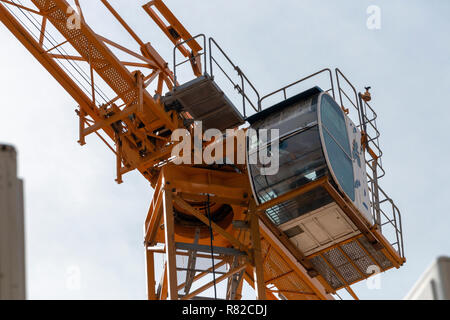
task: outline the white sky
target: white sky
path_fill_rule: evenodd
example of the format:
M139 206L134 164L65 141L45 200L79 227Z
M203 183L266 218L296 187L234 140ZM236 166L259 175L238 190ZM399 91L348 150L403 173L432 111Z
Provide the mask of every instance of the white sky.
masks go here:
M402 299L432 259L439 255L449 255L450 245L448 238L450 216L444 200L448 197L448 122L450 111L446 96L450 85L450 45L448 41L450 2L443 0L401 0L283 1L165 0L167 4L193 34L204 33L215 38L246 73L262 93L267 93L325 67L339 67L361 91L365 85L371 85L382 135L381 141L384 152L384 166L388 172L381 185L395 200L403 215L407 264L399 270L392 270L382 276L382 290L368 290L363 282L355 288L362 299ZM110 151L96 138L88 138L88 145L82 148L77 144L78 124L74 111L76 103L2 25L0 25L0 141L16 145L19 153L19 174L25 179L27 244L28 298L145 299L145 283L142 235L142 226L153 193L145 179L135 173L125 176L125 183L119 187L114 183L115 161ZM111 2L146 41L150 41L168 61L172 61L172 46L139 6L143 1L116 0ZM122 39L122 32L108 24L108 20L94 8L84 12L88 21L99 32L106 32ZM366 8L374 3L381 8L381 30L368 30ZM67 275L73 265L81 270L81 290L70 290L67 285ZM93 5L91 1L81 0L81 4Z

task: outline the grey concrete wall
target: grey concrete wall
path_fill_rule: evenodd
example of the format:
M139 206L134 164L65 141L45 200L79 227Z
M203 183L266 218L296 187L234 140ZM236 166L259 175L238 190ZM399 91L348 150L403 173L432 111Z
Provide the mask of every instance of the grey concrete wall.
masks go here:
M450 300L450 257L440 257L427 269L412 289L405 298L407 300Z
M24 211L23 182L17 178L17 173L16 152L13 147L0 144L0 300L22 300L26 298L25 279L25 258L24 223Z

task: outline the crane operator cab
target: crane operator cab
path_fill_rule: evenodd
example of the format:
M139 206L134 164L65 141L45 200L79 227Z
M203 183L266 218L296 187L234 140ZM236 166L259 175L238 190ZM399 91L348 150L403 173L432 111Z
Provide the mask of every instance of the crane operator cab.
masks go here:
M249 176L254 195L258 205L264 206L266 215L312 263L333 289L342 288L368 277L367 270L371 265L378 266L383 271L397 265L396 259L387 254L382 254L389 245L384 243L381 233L373 232L375 224L366 171L365 151L362 145L361 132L330 95L319 88L315 87L284 101L247 119L254 134L249 136L247 146ZM265 166L259 161L252 161L257 153L271 153L276 146L279 150L279 171L275 174L267 174ZM279 138L277 143L269 138L265 140L258 136L262 129L279 129Z
M316 87L310 90L273 107L248 119L256 133L261 129L279 129L280 140L279 145L280 160L278 173L274 175L266 175L264 167L259 163L250 166L253 189L259 203L264 203L288 192L324 177L329 176L336 187L352 201L368 222L372 223L373 218L369 210L370 200L366 174L364 165L365 161L361 146L361 134L354 124L344 113L331 96ZM296 198L290 203L284 203L268 210L267 214L274 224L281 226L292 224L292 220L302 217L310 212L325 207L331 207L332 199L323 189L318 188ZM255 135L248 145L249 156L255 153L268 152L263 149L270 148L270 144L259 145Z

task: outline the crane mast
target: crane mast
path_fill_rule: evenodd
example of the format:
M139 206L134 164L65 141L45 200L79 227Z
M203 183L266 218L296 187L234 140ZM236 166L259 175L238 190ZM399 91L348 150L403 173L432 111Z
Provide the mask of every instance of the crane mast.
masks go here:
M142 8L174 45L174 56L181 54L190 65L195 81L187 84L179 84L175 57L173 69L151 44L138 35L107 0L100 0L109 14L130 36L136 45L131 49L95 32L88 23L78 0L70 4L65 0L0 0L0 20L7 28L76 101L79 126L79 144L84 145L88 136L97 135L114 154L116 163L116 183L122 183L124 175L137 169L149 182L155 191L144 226L148 298L152 300L199 299L204 292L222 282L228 282L224 299L241 299L244 280L254 289L258 299L331 300L338 290L344 289L357 298L350 286L373 275L364 269L373 264L382 272L399 267L405 262L399 213L393 202L378 185L381 152L378 148L378 135L368 135L374 120L367 114L374 109L369 106L370 96L356 93L352 104L357 107L361 136L361 147L368 156L371 208L376 220L372 224L360 216L360 211L337 187L331 176L319 178L266 202L259 201L247 162L235 165L198 163L175 165L171 150L178 144L171 137L179 129L187 130L195 145L195 121L202 120L209 128L222 117L223 129L233 129L225 140L236 147L224 151L224 157L235 157L231 154L239 147L239 140L247 129L236 129L249 118L247 109L251 107L258 114L264 115L261 98L240 68L236 66L214 40L202 35L193 37L161 0L149 1ZM325 191L352 231L342 237L328 234L333 240L308 251L295 244L289 232L278 225L266 214L275 207L282 208L284 203L319 188ZM238 74L241 83L233 83L244 103L241 112L237 111L214 82L213 67L220 67L213 55L213 47L223 54ZM340 94L340 105L345 111L343 97L348 97L340 85L348 79L336 68L337 90L334 86L331 70L325 69L302 80L330 73L331 89L325 92L315 92L319 96ZM393 225L396 243L383 236L382 228L385 224ZM380 208L384 204L392 205L393 216L383 223L382 218L388 214ZM200 114L197 106L206 100L213 108ZM252 101L246 93L249 88L257 93L257 101ZM160 282L155 277L155 268L164 270ZM201 150L213 145L215 141L204 141ZM157 254L163 255L164 262L158 265ZM285 94L289 86L275 92ZM208 268L198 268L209 263Z

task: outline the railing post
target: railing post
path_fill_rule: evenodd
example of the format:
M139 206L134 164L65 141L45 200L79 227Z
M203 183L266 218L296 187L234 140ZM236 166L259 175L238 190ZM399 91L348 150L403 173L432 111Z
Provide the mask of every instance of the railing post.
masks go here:
M181 46L194 40L200 37L204 38L203 39L203 52L204 58L203 56L204 62L204 75L208 74L207 73L207 46L206 35L202 34L199 34L189 39L179 43L175 45L173 53L173 68L175 87L177 86L177 67L189 61L192 63L192 59L194 59L202 55L199 51L196 55L192 55L186 60L177 65L177 61L176 57L177 53L177 49ZM201 65L201 61L200 59L200 63Z
M146 256L147 286L147 290L148 300L157 300L155 289L156 281L155 282L154 263L154 253L147 248L147 243L145 246Z
M402 251L399 237L402 237L402 235L399 236L400 230L399 230L397 221L396 212L393 202L391 201L392 208L394 219L395 230L397 242L398 251L401 256L403 256L403 252Z
M244 118L247 118L246 113L246 103L245 88L245 84L244 79L241 73L239 72L241 79L242 88L242 92L243 108Z
M166 181L166 185L164 186L163 197L163 207L164 223L165 239L167 266L168 300L178 300L178 291L176 258L175 235L174 223L173 202L173 196L172 191L170 188L170 182Z
M372 175L373 185L372 189L373 195L373 202L375 213L375 223L380 227L380 233L382 228L381 221L380 207L379 200L378 179L377 170L378 162L376 158L372 163L372 167L373 177Z

